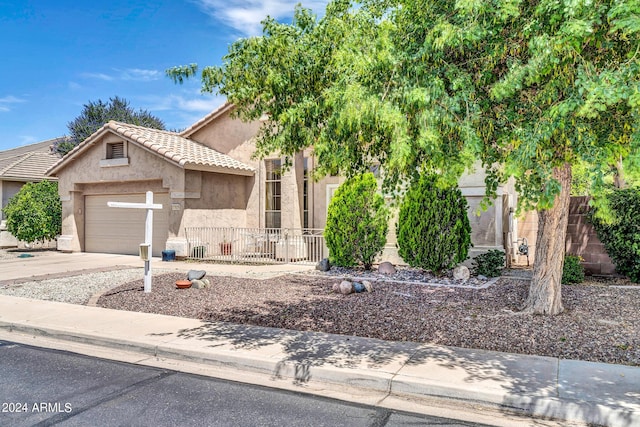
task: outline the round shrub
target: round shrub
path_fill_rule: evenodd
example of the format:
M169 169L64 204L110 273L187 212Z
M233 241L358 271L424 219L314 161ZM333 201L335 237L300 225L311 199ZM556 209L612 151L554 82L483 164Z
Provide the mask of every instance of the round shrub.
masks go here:
M566 254L565 257L563 267L563 272L561 282L563 284L575 284L582 283L585 277L584 268L581 263L582 259L580 256Z
M3 211L7 219L6 223L8 231L18 239L30 243L51 240L60 235L62 224L62 206L58 191L58 182L46 181L36 182L31 182L24 185L9 201Z
M365 269L370 269L375 257L383 251L386 240L389 212L385 205L383 197L379 194L376 180L372 173L366 173L349 179L342 184L336 191L329 205L326 225L324 234L329 253L330 262L335 266L352 267L362 263Z
M397 238L399 254L410 266L426 269L437 272L453 267L466 259L471 245L471 229L467 213L467 202L458 188L439 188L436 184L436 179L432 176L421 176L419 180L410 187L406 194L400 207L397 231Z
M501 275L501 271L504 267L505 263L505 254L502 250L493 249L477 256L472 261L474 273L477 275L483 275L489 277L496 277Z
M605 221L592 214L591 219L600 241L604 244L606 251L614 263L618 272L627 276L634 282L640 283L640 187L615 190L608 198L608 203L611 214L611 222Z

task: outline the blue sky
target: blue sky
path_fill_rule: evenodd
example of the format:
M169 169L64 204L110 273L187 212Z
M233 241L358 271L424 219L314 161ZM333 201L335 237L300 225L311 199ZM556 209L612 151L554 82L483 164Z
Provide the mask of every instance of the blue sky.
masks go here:
M196 63L201 66L220 64L230 43L238 38L259 34L261 30L260 20L269 15L280 20L289 20L298 1L292 0L145 0L93 0L89 1L49 0L15 1L0 0L0 51L3 59L0 68L0 151L68 134L67 123L80 114L85 103L117 96L124 98L136 109L145 109L164 121L167 129L182 129L196 121L224 102L224 98L211 94L201 94L199 80L195 79L180 86L165 77L164 71L172 66ZM322 15L327 0L303 0L302 4Z

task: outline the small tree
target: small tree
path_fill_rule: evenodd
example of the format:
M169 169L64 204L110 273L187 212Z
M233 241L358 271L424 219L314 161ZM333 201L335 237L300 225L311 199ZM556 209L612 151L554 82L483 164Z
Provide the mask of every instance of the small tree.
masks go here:
M129 124L157 129L161 130L165 130L165 125L161 120L145 110L140 109L138 112L132 108L127 100L117 97L112 98L106 103L101 100L85 104L81 113L73 121L69 122L67 126L70 133L69 138L66 138L55 145L56 152L64 155L99 129L108 121L113 120Z
M61 203L58 193L58 183L51 181L43 181L36 183L26 183L17 194L10 199L7 205L3 210L7 218L6 222L8 231L18 239L29 243L39 241L44 241L53 239L61 233L61 224L62 210Z
M640 188L616 189L608 198L608 207L610 211L608 216L609 222L598 215L590 215L599 238L603 243L608 254L616 265L616 270L620 273L626 275L634 282L640 282Z
M437 272L453 267L467 258L469 248L471 244L470 237L471 229L467 213L467 202L458 188L451 187L445 188L438 188L435 177L422 175L418 181L409 188L400 207L397 232L397 238L399 249L399 254L409 265L426 269Z
M389 213L384 203L383 197L379 194L375 178L372 173L366 173L361 175L357 175L344 182L337 190L329 205L327 220L324 234L330 255L330 261L337 266L351 267L361 264L368 270L373 263L375 256L381 253L386 241Z

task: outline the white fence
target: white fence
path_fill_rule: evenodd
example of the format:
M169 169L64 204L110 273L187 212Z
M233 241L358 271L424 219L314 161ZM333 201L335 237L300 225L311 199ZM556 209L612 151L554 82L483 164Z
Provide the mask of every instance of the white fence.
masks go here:
M328 257L328 250L325 243L322 229L269 229L247 228L203 227L187 227L185 231L189 249L189 258L195 259L242 263L305 263L314 264L323 259Z

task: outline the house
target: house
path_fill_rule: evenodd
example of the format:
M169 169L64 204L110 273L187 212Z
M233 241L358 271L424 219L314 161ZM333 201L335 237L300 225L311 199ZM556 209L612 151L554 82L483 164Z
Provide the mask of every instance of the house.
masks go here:
M108 208L108 201L144 201L146 191L154 191L154 203L162 203L163 209L154 212L153 254L158 257L164 249L173 249L178 257L190 256L197 250L226 254L239 251L264 253L266 245L270 245L268 252L277 258L304 258L310 256L300 237L309 234L308 229L321 230L325 227L328 203L343 178L332 175L314 183L307 174L314 166L314 158L309 150L294 157L292 169L282 174L278 173L283 160L275 156L260 161L252 157L255 150L255 136L262 122L245 123L231 116L233 105L226 103L179 134L110 121L52 166L47 174L58 179L63 208L62 234L58 240L58 250L135 254L144 238L144 210ZM508 217L516 202L513 187L501 187L494 205L477 216L476 210L484 194L484 176L478 173L463 177L460 186L470 205L469 216L472 224L474 251L504 247L504 242L515 237L510 235ZM398 263L393 219L384 258ZM206 238L194 235L199 227L215 228L237 234ZM221 246L228 240L236 241L234 248ZM268 240L275 234L279 235L274 242ZM250 250L248 241L256 246Z
M45 179L55 179L45 175L46 171L60 159L59 155L55 154L51 148L60 138L48 140L0 152L0 193L1 209L6 206L10 198L17 194L24 184L28 182L36 182ZM16 247L19 243L15 237L10 234L6 228L6 218L3 211L0 218L0 247Z

